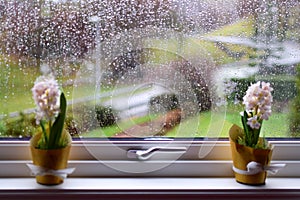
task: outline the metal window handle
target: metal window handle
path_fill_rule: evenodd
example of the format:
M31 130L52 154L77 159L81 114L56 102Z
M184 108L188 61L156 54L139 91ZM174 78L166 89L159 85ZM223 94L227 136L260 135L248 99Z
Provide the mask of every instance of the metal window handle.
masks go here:
M127 157L130 158L135 158L139 160L146 160L153 156L154 154L159 153L184 153L188 150L187 149L186 147L151 147L151 148L144 150L146 149L132 149L127 151Z

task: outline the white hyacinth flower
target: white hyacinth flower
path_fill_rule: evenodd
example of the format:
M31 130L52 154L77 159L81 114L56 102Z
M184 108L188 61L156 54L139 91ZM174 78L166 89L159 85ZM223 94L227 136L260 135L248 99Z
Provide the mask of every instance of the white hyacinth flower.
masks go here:
M60 91L58 83L52 75L48 75L50 76L42 76L38 78L37 79L34 84L34 86L32 89L33 98L37 106L37 110L36 117L37 124L39 124L42 119L45 118L49 121L52 120L58 115L59 111L59 99L61 91Z
M248 89L245 96L243 98L243 104L245 105L245 109L247 113L251 116L248 120L248 124L251 128L255 129L259 129L262 120L268 120L271 115L272 111L271 112L271 107L273 100L271 93L273 89L274 88L270 87L270 83L267 83L258 81L257 83L251 85Z
M261 125L258 120L257 116L252 116L254 117L248 118L248 120L247 124L253 129L259 129Z

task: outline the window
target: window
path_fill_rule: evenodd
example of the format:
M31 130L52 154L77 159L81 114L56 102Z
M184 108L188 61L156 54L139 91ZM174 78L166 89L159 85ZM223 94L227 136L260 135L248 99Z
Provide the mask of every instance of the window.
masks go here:
M293 171L299 164L299 156L294 153L300 148L299 142L298 91L300 54L299 33L299 2L290 0L268 0L264 1L224 0L211 1L205 0L157 0L153 1L107 0L62 1L56 0L32 1L7 0L0 2L1 37L0 48L1 55L0 60L0 112L1 160L3 165L20 167L25 160L30 158L26 151L28 140L37 130L34 118L34 106L30 91L37 76L52 73L57 77L68 99L68 110L67 127L74 140L71 164L76 165L78 169L77 175L161 175L175 175L178 168L189 166L188 170L181 175L226 176L231 175L230 166L230 151L227 139L228 131L232 124L240 124L239 112L243 110L241 101L247 85L257 80L270 81L274 89L274 99L273 114L269 121L264 122L262 134L270 139L275 146L274 161L291 162L286 171L278 175L300 176ZM24 176L26 170L21 167L20 176ZM3 170L3 175L10 175Z

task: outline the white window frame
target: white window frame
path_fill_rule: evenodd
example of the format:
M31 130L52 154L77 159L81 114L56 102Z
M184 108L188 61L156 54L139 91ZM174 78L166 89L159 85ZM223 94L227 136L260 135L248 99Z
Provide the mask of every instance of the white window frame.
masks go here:
M142 141L130 139L126 141L73 141L69 164L70 167L76 167L76 171L70 177L86 177L109 176L125 177L130 176L167 176L171 177L175 176L206 177L233 177L230 145L228 141L200 141L195 140L186 142L182 140L172 142L172 147L176 147L189 146L188 150L180 158L175 160L168 157L168 154L156 155L150 159L145 161L134 159L129 159L126 154L129 149L148 149L152 147L163 146L171 141ZM0 140L0 177L30 177L30 172L25 163L30 163L31 159L29 145L29 141L4 140ZM296 139L287 141L279 139L271 142L274 146L272 163L285 163L288 165L276 175L269 175L276 177L300 177L300 141ZM151 166L161 165L162 163L166 163L166 167L147 173L126 173L107 166L111 165L122 168L122 166L131 168L132 171ZM198 158L199 151L202 147L206 147L210 151L204 158ZM101 156L100 160L91 155L87 148L92 148L94 152L98 152Z
M188 142L189 147L186 152L177 159L170 158L170 153L159 153L154 155L148 160L129 159L126 152L131 149L147 149L151 147L165 146L170 141L155 141L129 140L125 141L120 140L118 141L73 141L71 151L69 162L69 167L74 167L77 169L69 177L130 177L132 176L145 177L233 177L230 145L228 140L213 141L196 140L192 142ZM0 143L0 177L30 177L30 172L26 164L31 162L31 158L29 145L29 141L16 141L2 140ZM286 163L286 167L274 175L268 174L272 177L286 177L295 178L300 177L300 173L299 169L300 165L300 140L279 140L269 141L274 147L273 155L271 163ZM187 141L179 141L172 142L172 147L180 147L187 145ZM209 152L204 158L198 158L199 150L204 147ZM143 172L142 168L157 169ZM97 159L97 152L101 152L101 159ZM131 172L136 170L140 172L136 173ZM92 155L90 149L93 149ZM130 171L126 171L129 167Z

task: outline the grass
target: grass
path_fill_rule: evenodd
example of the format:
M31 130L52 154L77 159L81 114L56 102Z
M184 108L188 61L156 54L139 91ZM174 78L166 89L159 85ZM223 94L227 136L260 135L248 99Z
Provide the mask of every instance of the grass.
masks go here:
M249 18L246 19L246 18L232 24L226 25L214 31L208 33L203 36L227 36L246 37L250 37L254 34L253 23L253 19ZM226 53L216 46L214 42L211 42L199 39L193 39L193 42L204 48L217 64L217 65L230 63L233 62L237 61L237 59L232 57L229 57ZM248 59L251 55L255 54L254 50L250 48L244 46L229 44L224 43L223 45L227 48L233 52L244 52L246 56L244 56L239 59Z
M196 137L214 137L212 138L228 137L229 130L233 124L235 124L242 127L240 115L239 113L243 110L243 105L228 105L226 109L222 112L212 112L210 111L202 112L198 115L185 120L175 127L164 136L167 137L189 137L187 138ZM288 113L278 113L274 112L269 120L263 122L263 125L261 131L261 136L266 137L288 137L288 123L282 123L288 121ZM82 135L84 137L110 137L125 130L133 125L137 125L154 119L154 116L146 116L142 117L129 119L128 121L124 121L120 124L108 127L102 128L97 129Z
M273 112L269 120L265 120L263 123L261 131L261 136L270 137L288 137L288 133L289 129L288 124L288 113L286 112ZM243 106L238 106L236 105L234 109L231 105L227 110L226 117L226 121L230 124L236 124L241 127L242 127L241 119L239 113L243 110Z
M235 113L229 112L225 114L217 114L217 116L212 117L210 112L205 112L207 113L202 113L198 116L190 120L183 122L180 126L182 127L176 127L165 136L172 137L211 137L215 138L224 137L228 137L228 133L230 128L233 124L237 124L238 126L242 127L241 121L240 119L239 112ZM273 113L273 114L268 121L264 121L261 132L261 136L268 137L288 137L288 123L282 123L287 121L287 114L283 113Z
M219 48L218 48L214 42L204 40L200 37L196 36L190 37L183 37L182 40L178 39L174 39L164 40L159 39L153 40L146 42L145 46L153 47L164 50L169 52L170 57L165 57L167 61L174 58L170 54L179 55L185 58L189 58L196 57L209 58L217 64L215 65L220 65L229 63L237 61L237 59L229 56L223 51ZM253 24L253 20L251 18L247 18L233 24L224 26L219 29L206 34L205 36L238 36L249 37L254 34ZM255 54L254 50L250 48L238 45L226 44L222 44L233 52L242 52L246 54L239 59L247 59ZM157 61L159 62L163 60Z
M228 137L228 133L230 128L233 124L237 124L238 126L242 127L240 119L239 112L234 113L232 112L222 113L213 114L210 112L204 112L197 116L184 121L167 133L164 137L214 137L212 138ZM288 131L288 124L283 122L287 121L287 114L281 113L274 113L268 121L264 121L261 132L261 136L268 137L288 137L287 133ZM134 124L140 124L146 122L150 120L149 115L144 117L134 119L134 122L130 121L126 121L119 125L109 126L111 127L100 128L81 135L85 138L92 137L109 137L113 136L118 133L122 132L126 127L129 128Z
M0 110L0 114L6 114L12 112L17 112L22 111L26 109L35 107L32 97L31 89L33 85L36 78L41 75L38 69L34 67L27 67L18 65L12 61L8 63L4 64L0 60L0 72L1 70L0 79L0 94L1 96L0 101L1 105ZM72 85L65 86L61 89L65 94L67 99L70 100L88 96L95 96L95 84L81 84L75 87ZM68 79L74 79L77 77L73 76L63 77L65 78L58 77L58 81L61 83Z
M209 33L210 36L234 36L247 37L252 37L250 36L254 35L254 22L253 18L249 17L241 20L232 24L230 24L226 25L215 31Z

